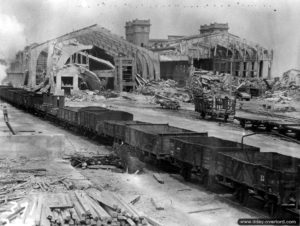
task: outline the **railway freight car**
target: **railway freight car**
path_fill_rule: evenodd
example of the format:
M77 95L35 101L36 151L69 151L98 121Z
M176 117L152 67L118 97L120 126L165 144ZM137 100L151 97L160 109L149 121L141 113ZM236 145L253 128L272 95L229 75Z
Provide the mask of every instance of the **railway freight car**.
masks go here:
M124 142L135 148L140 152L145 155L151 156L155 159L160 159L167 160L170 156L170 152L172 149L172 145L170 141L171 138L179 137L192 136L198 135L199 136L203 136L207 137L207 132L196 132L176 127L171 126L167 124L137 124L133 125L126 125L126 134Z
M269 209L271 216L277 211L283 208L287 209L294 213L299 214L300 196L300 159L272 152L259 152L248 154L241 152L222 152L224 153L219 153L215 163L215 174L219 182L220 182L235 189L241 202L246 204L250 195L265 202L265 206Z
M62 107L64 108L59 108L57 116L57 118L61 124L63 126L69 129L73 128L77 128L78 126L78 112L80 109L80 107Z
M198 176L202 177L203 182L209 187L213 186L214 182L215 173L216 167L217 154L224 152L242 152L250 155L261 150L259 148L247 145L243 145L239 143L227 140L225 140L215 137L188 136L186 137L179 137L171 139L171 141L173 144L173 149L171 153L172 161L181 168L182 175L186 180L190 179L192 171L198 175Z
M97 134L97 125L103 125L104 121L110 120L131 121L133 120L133 115L130 113L122 111L115 111L100 107L83 107L85 108L80 108L78 111L78 124L79 128L88 133L95 134Z
M114 138L115 141L121 142L125 142L126 134L128 134L128 126L131 125L150 125L153 123L149 123L140 121L123 121L111 120L107 120L109 121L104 121L102 125L102 123L98 123L97 126L97 133L99 134L103 134L106 136ZM166 125L168 124L163 124Z

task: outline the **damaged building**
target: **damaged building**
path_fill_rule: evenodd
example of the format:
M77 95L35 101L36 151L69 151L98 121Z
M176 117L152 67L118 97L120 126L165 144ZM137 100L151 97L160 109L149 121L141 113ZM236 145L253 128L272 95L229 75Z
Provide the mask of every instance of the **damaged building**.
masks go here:
M272 65L273 51L265 48L257 44L241 38L229 32L229 24L215 23L208 25L200 25L199 34L188 36L168 36L168 39L151 39L145 37L146 33L149 37L150 31L150 21L143 21L135 20L130 23L126 22L126 33L130 30L130 38L126 35L127 40L139 46L141 43L155 53L159 53L160 59L161 79L174 79L183 85L193 68L207 70L222 73L228 73L238 77L247 77L270 78ZM128 26L129 23L132 27Z
M252 43L230 33L228 24L213 24L200 26L200 33L193 36L169 35L167 39L150 39L150 20L137 20L126 22L125 27L126 40L97 25L93 25L61 36L43 43L34 43L18 53L8 72L7 80L18 86L24 85L34 88L42 87L51 88L51 92L57 95L69 94L72 90L85 89L97 90L104 89L112 89L122 91L135 91L137 75L147 80L174 79L179 85L184 86L188 77L192 74L193 70L202 69L212 71L216 73L228 73L238 77L249 77L270 78L273 52L257 44Z
M96 25L87 27L39 44L33 44L18 53L15 61L11 65L8 71L8 77L13 77L17 74L18 85L24 85L36 89L40 88L49 89L56 95L62 95L70 93L72 90L85 89L98 90L102 88L128 91L135 89L135 77L137 73L145 79L154 80L159 80L159 55L149 50L130 43L106 29ZM15 85L15 81L6 79Z

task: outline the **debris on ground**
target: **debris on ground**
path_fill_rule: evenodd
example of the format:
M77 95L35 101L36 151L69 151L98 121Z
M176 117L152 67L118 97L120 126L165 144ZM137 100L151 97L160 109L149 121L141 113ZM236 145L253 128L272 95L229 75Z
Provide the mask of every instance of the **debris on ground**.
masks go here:
M88 168L91 169L106 169L110 170L117 169L115 168L123 169L122 163L120 158L117 156L113 154L103 155L85 155L78 153L76 153L72 155L65 158L70 160L72 166L76 168L80 167L80 168L84 169Z
M158 173L154 173L153 176L156 180L158 183L163 184L164 184L164 181Z
M250 89L266 90L266 85L263 79L251 77L244 78L239 77L231 76L231 74L225 73L215 73L211 71L201 70L199 71L195 71L192 76L188 79L186 87L189 91L191 96L205 96L209 97L218 95L221 96L227 96L241 89Z
M135 204L140 200L141 196L140 195L138 196L134 199L131 201L130 200L130 204L134 205Z
M142 173L144 171L145 167L145 163L138 159L137 154L138 156L138 154L134 148L128 145L124 144L117 144L115 143L113 147L113 149L117 155L121 160L122 167L129 173L132 174Z
M94 102L104 100L111 98L115 98L119 97L119 93L116 92L112 90L100 90L102 91L96 90L93 91L89 90L79 90L75 91L72 91L72 94L68 96L66 96L66 101L75 102Z
M152 197L151 200L150 198L151 202L157 211L158 210L164 210L164 207L160 206Z
M105 190L101 187L93 188L89 186L82 188L66 176L57 176L61 174L54 175L45 168L34 167L32 163L30 168L25 165L24 161L15 160L0 160L1 169L0 182L0 204L1 208L0 215L0 225L35 225L39 226L54 225L159 225L153 220L145 216L138 213L132 206L127 203L118 195L112 192ZM96 166L91 164L113 164L119 166L120 162L119 158L113 155L101 155L89 157L78 155L70 156L71 161L75 164L82 162L86 163L86 167L91 166ZM131 201L132 205L140 200L140 196Z
M173 98L168 98L157 94L155 95L156 99L156 103L160 105L163 108L175 110L178 110L180 107L180 102Z
M179 88L177 82L173 80L170 79L166 80L154 81L150 81L140 78L141 81L138 86L136 91L138 94L142 94L144 95L157 97L158 96L164 97L165 99L169 99L175 101L190 102L190 97L186 89L182 88ZM137 78L139 78L138 75Z

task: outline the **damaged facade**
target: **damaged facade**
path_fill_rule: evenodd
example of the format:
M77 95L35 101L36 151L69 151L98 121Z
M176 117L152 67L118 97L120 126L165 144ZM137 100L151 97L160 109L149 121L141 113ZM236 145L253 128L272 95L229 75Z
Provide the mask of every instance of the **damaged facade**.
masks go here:
M74 90L87 88L92 90L104 88L129 91L135 89L135 75L138 74L146 79L154 80L159 79L159 58L158 54L130 43L120 37L97 25L92 26L66 34L62 36L46 42L38 44L33 44L27 47L17 55L17 59L12 64L8 72L9 76L14 73L20 73L19 83L34 89L42 88L51 89L51 92L56 95L62 95L67 94Z
M160 62L161 78L166 79L174 79L180 83L184 84L190 73L193 68L200 69L222 73L228 73L238 77L246 77L271 78L271 71L273 55L273 51L265 48L257 44L248 41L230 33L229 33L229 24L214 23L213 24L200 26L199 34L188 36L168 36L168 39L145 39L143 33L143 40L148 40L150 41L142 44L160 55ZM133 43L138 44L142 38L137 26L141 26L141 30L144 26L136 20L131 22L135 25L136 33L131 35L136 39L130 39Z
M125 30L126 40L97 25L84 28L43 43L27 46L24 50L18 53L8 72L9 81L16 80L18 85L26 85L33 88L48 86L55 95L62 95L78 89L84 89L99 90L103 88L124 91L134 90L136 86L136 74L148 80L173 79L183 86L194 70L201 69L212 71L216 73L227 73L239 77L247 77L270 78L273 52L264 48L257 44L251 43L228 32L229 28L228 24L213 24L200 26L200 33L192 36L171 35L166 39L150 39L150 20L135 20L126 22Z

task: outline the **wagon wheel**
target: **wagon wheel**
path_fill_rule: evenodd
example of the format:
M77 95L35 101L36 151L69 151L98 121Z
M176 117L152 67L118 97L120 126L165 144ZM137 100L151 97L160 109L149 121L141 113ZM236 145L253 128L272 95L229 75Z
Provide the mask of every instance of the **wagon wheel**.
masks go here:
M224 122L227 122L229 117L227 114L224 116Z
M235 199L236 199L241 203L242 203L244 199L243 196L243 188L242 186L237 184L235 187L236 187L234 192L233 195Z
M242 190L242 197L241 201L242 205L247 206L249 198L249 194L247 186L246 188L245 186Z
M270 132L273 128L274 127L268 124L265 125L266 131Z
M286 134L287 130L284 128L278 128L279 133L284 134Z
M205 119L206 113L205 112L201 112L201 115L202 119Z
M258 127L258 125L253 123L252 122L252 126L251 126L253 130L256 130Z
M270 215L271 216L275 216L276 210L276 203L275 203L272 201L270 201L268 205L268 212Z
M264 205L264 208L266 208L269 215L273 217L276 216L277 212L277 204L276 200L271 199L270 196L267 196L266 199L266 201Z
M180 173L186 181L189 181L191 178L191 171L192 167L189 165L185 163L184 163L181 168L181 172Z
M242 128L245 128L245 120L240 120L240 124Z
M202 184L206 187L208 187L208 176L206 173L202 178Z

